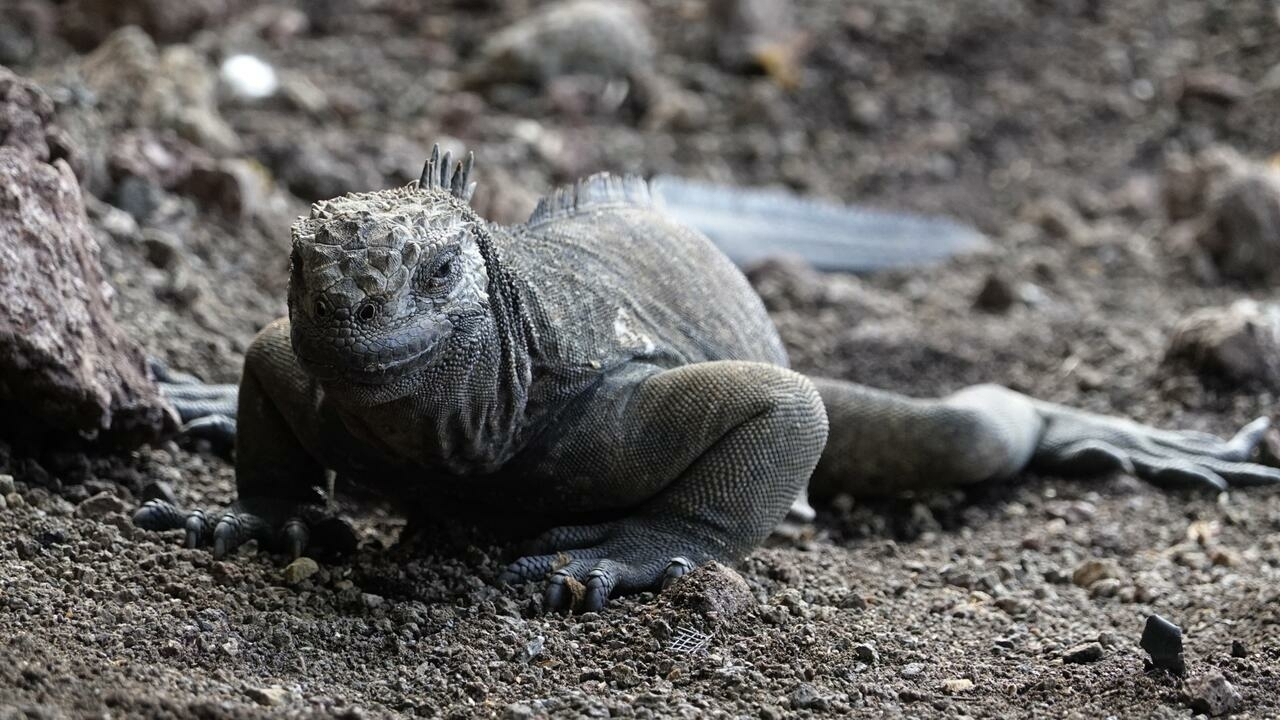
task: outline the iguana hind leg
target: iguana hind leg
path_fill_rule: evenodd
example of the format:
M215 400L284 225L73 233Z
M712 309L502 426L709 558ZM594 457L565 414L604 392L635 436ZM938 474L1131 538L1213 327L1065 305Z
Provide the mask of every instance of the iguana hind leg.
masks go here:
M504 579L510 581L548 578L547 605L562 610L574 602L571 579L586 585L581 608L598 609L614 594L659 588L663 582L709 560L733 561L753 549L784 516L811 473L826 438L826 418L816 392L805 377L774 365L740 362L709 362L663 371L654 368L642 379L632 374L611 379L588 402L557 445L549 450L547 473L554 473L563 503L588 501L594 506L611 508L623 517L610 522L552 529L535 542L530 554L510 565Z
M182 423L180 436L208 441L216 454L230 459L234 447L238 398L238 386L230 384L206 384L196 377L187 373L171 370L167 365L155 358L149 358L148 365L162 394L176 410Z
M1161 430L1120 418L1097 415L1037 400L996 385L976 385L939 400L915 399L838 380L814 379L830 417L830 438L809 488L814 497L826 497L843 492L859 496L882 496L911 491L928 491L1010 477L1029 467L1064 475L1088 475L1123 469L1159 486L1197 486L1217 490L1232 486L1280 483L1280 470L1247 462L1269 424L1264 418L1249 425L1229 441L1200 433Z

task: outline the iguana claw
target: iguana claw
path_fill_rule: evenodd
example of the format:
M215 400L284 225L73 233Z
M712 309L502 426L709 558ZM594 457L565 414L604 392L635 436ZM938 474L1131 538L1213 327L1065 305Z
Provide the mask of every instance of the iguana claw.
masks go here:
M212 545L214 558L224 558L249 540L256 540L264 545L281 549L292 558L300 557L313 544L339 554L350 553L358 543L354 531L346 521L326 513L323 509L306 505L283 508L284 503L269 502L270 507L252 512L238 505L218 514L210 514L201 509L184 512L166 501L154 499L144 504L133 516L134 525L147 530L158 531L177 529L185 530L185 546L191 548ZM282 522L273 521L279 517L287 518Z
M645 529L637 522L622 522L557 528L545 533L531 544L532 548L550 552L518 558L501 574L500 581L506 584L547 578L548 584L543 595L547 610L563 612L573 610L588 612L601 610L612 596L648 590L660 590L695 567L695 563L686 556L672 553L667 547L682 547L689 544Z

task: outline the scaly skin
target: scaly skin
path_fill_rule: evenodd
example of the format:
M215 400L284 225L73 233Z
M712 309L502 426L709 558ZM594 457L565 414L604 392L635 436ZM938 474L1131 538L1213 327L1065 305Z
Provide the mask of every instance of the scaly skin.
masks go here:
M146 528L186 527L191 546L210 542L221 556L249 538L280 542L296 556L314 539L348 545L354 540L321 511L326 473L400 501L513 520L545 531L504 574L508 582L547 579L547 605L564 609L576 601L570 578L586 584L580 607L598 610L614 594L654 588L708 560L734 561L755 548L791 509L804 512L806 487L818 498L840 492L869 495L933 489L1011 477L1030 465L1066 475L1124 469L1159 484L1242 485L1280 482L1280 470L1246 463L1267 424L1254 422L1231 441L1152 428L1043 403L998 386L975 386L938 401L913 399L836 380L807 378L788 369L786 353L760 301L737 269L701 234L677 224L650 206L644 181L595 176L547 197L528 224L509 229L486 224L467 207L466 169L433 158L419 186L347 196L318 204L294 226L288 317L265 328L249 349L239 393L236 465L239 501L223 514L183 513L157 502L144 507L135 519ZM174 392L208 404L211 398L188 386Z

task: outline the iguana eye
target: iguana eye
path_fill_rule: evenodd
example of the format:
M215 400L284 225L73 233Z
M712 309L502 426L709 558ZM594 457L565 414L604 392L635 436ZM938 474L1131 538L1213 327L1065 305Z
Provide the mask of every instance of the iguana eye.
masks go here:
M451 275L453 267L453 260L450 259L439 265L433 274L434 279L446 279Z

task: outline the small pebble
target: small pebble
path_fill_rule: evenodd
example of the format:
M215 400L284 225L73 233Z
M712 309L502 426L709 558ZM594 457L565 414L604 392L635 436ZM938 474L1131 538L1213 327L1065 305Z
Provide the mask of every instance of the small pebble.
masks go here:
M104 491L85 500L75 509L75 516L82 518L101 518L111 513L123 512L125 508L124 502L113 494Z
M8 494L16 491L15 481L14 476L7 474L0 474L0 495L8 495Z
M1118 579L1122 577L1123 573L1117 562L1111 559L1101 560L1086 560L1074 569L1071 579L1074 584L1081 587L1088 588L1103 579Z
M502 717L506 720L530 720L535 717L535 711L530 705L523 703L513 703L508 705L504 708Z
M143 501L154 499L162 500L176 506L178 504L178 500L170 484L164 481L152 481L145 486L142 491L142 497Z
M1246 645L1240 640L1237 639L1232 642L1231 656L1238 658L1246 658L1249 654Z
M857 592L849 592L842 600L840 604L841 608L861 611L868 609L868 604L865 598Z
M261 99L273 95L279 87L277 75L273 67L255 56L243 54L229 56L221 65L219 73L221 79L235 96L250 99Z
M1097 642L1089 642L1070 648L1064 652L1063 658L1064 662L1074 664L1081 664L1094 662L1100 660L1104 655L1104 651L1102 645Z
M974 687L973 681L965 678L944 679L942 688L945 693L950 694L957 694L969 691Z
M826 709L829 703L819 692L816 687L808 683L802 683L793 690L789 699L792 710L808 709L821 710Z
M864 643L855 646L853 649L855 654L860 661L867 664L877 664L879 661L879 655L877 650L874 645L868 643Z
M277 706L282 705L288 700L289 694L285 689L277 685L275 685L265 688L250 688L245 693L253 700L259 704L265 706Z
M1089 596L1095 598L1115 597L1121 589L1121 581L1116 578L1104 578L1088 586Z
M1226 679L1221 672L1215 671L1188 681L1186 691L1189 704L1193 710L1215 717L1236 712L1241 709L1243 702L1242 696Z
M524 651L524 658L525 662L530 662L538 657L542 654L545 647L545 636L538 636L525 645Z
M1166 355L1168 359L1188 366L1202 376L1215 377L1236 386L1259 384L1273 389L1280 388L1280 304L1243 299L1229 306L1201 308L1182 319L1175 327Z
M982 287L974 299L973 306L980 310L993 313L1002 313L1008 311L1015 301L1017 297L1009 281L1000 275L993 273L986 278Z
M284 569L282 574L285 582L291 585L295 585L310 577L319 571L319 566L316 561L308 557L303 556L294 560Z

